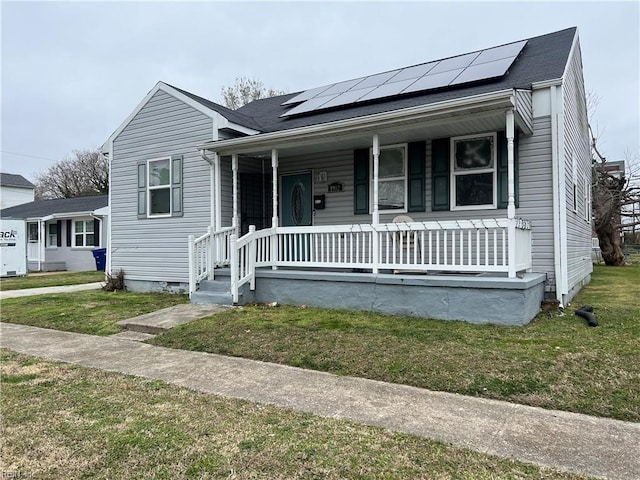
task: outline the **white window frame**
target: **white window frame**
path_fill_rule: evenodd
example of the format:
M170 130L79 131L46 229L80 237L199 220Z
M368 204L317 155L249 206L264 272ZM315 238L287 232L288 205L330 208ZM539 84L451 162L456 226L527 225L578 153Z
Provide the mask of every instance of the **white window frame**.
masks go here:
M591 184L589 180L588 176L585 176L584 183L584 218L587 223L591 224L591 212L592 208L591 201Z
M87 245L87 241L86 239L88 234L94 235L94 239L96 238L97 232L87 232L86 229L87 224L91 224L93 229L94 222L94 218L85 217L83 218L72 218L72 224L71 247L79 249L88 248L92 249L96 248L100 248L100 240L98 237L98 246L91 245ZM76 222L83 222L83 232L76 232ZM82 235L83 239L83 245L76 245L76 235Z
M450 138L450 211L478 210L497 209L497 196L498 192L497 175L498 168L497 163L497 132L487 132L454 137ZM493 167L489 168L473 169L469 169L464 173L460 171L456 172L455 165L455 142L461 140L486 138L488 137L492 138L492 161ZM492 173L493 182L492 203L480 205L464 205L458 206L456 203L456 177L465 175L478 174L484 173Z
M573 205L573 212L577 214L579 209L578 206L578 189L577 168L575 154L576 153L572 153L571 157L572 167L572 183Z
M173 209L173 194L172 190L173 180L173 164L171 156L164 157L156 158L147 161L145 184L147 199L147 218L165 218L172 217ZM169 181L167 185L151 186L150 183L150 175L151 171L150 164L155 162L168 160L169 166ZM151 192L154 190L160 190L166 188L169 192L169 212L160 214L151 214Z
M56 230L57 232L58 225L57 221L52 221L54 222L50 222L46 223L46 248L51 249L58 248L57 241L57 237L59 233L53 234L54 236L54 240L55 241L51 242L51 235L50 228L52 225L56 226Z
M378 183L392 181L404 180L404 208L400 209L392 209L378 210L379 213L396 213L400 214L408 212L408 143L402 143L398 144L395 144L380 146L380 156L383 150L398 148L402 148L404 152L403 159L404 163L403 167L404 171L404 176L391 177L382 179L378 178ZM369 214L373 213L374 200L373 195L374 181L373 154L373 149L369 148L370 156L370 192L369 205L370 203Z

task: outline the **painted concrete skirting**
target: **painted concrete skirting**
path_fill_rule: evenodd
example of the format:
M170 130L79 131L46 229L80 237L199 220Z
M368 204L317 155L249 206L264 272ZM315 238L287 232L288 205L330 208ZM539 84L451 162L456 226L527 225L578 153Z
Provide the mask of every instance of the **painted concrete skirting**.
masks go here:
M523 325L529 323L539 311L544 295L545 274L528 273L522 278L511 279L497 276L476 276L364 274L336 272L324 272L264 269L256 271L256 289L252 292L245 284L240 303L275 302L285 304L372 311L388 314L413 316L446 320L463 320L474 323L489 323L505 325ZM217 275L216 279L228 278Z

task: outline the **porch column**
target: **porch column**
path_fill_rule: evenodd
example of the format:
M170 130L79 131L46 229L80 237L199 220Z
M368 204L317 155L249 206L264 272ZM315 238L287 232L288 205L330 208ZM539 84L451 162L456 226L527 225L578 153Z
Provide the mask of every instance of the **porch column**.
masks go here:
M46 224L47 223L40 219L38 221L38 227L40 232L38 246L38 271L42 271L42 263L44 262L45 258L46 233Z
M379 190L378 186L379 174L379 155L380 151L379 136L377 133L373 135L373 147L372 151L373 155L373 199L372 220L372 224L374 228L372 241L373 257L372 273L377 275L380 255L380 248L379 233L376 228L379 224L379 211L378 207L379 199Z
M514 111L511 109L506 111L506 128L507 150L508 172L508 204L507 208L508 224L508 274L509 278L516 278L515 264L516 260L516 234L515 203L515 180L514 157Z
M271 153L272 173L272 228L276 228L279 222L278 215L278 153L277 149L272 149Z
M215 194L215 230L218 231L222 228L221 222L222 216L221 191L221 174L220 161L220 157L217 153L214 155L215 187L214 186Z
M238 227L238 164L238 154L233 153L232 156L232 164L233 186L233 191L232 195L233 199L233 208L232 227Z
M271 152L272 176L272 228L275 230L278 226L279 222L278 213L278 151L274 148ZM274 264L272 267L273 271L279 269L275 264L278 260L278 254L277 235L273 235L271 238L271 259Z

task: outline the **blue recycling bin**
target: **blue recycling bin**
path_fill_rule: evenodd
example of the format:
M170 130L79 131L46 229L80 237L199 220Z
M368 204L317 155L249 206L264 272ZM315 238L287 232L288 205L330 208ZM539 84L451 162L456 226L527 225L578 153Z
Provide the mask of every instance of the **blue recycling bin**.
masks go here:
M99 271L105 271L106 263L106 248L101 248L97 249L93 249L92 252L93 255L96 263L96 269Z

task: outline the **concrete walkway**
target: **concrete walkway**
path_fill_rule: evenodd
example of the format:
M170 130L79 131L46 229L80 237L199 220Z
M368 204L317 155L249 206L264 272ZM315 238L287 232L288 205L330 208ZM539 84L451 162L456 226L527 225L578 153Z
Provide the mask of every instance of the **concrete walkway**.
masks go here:
M1 323L1 346L22 353L80 365L156 379L202 392L270 404L329 417L347 419L446 442L478 451L569 471L614 479L640 479L640 424L619 421L439 392L357 378L337 376L325 373L237 358L157 347L128 340L68 333L20 325Z
M48 294L74 292L86 290L92 290L101 288L104 282L96 282L91 283L63 286L54 286L46 287L11 290L0 291L0 300L11 298Z

